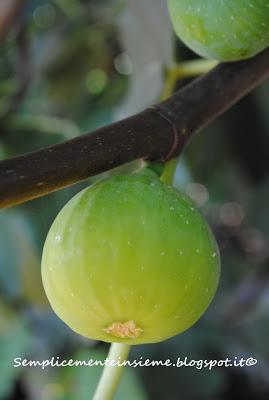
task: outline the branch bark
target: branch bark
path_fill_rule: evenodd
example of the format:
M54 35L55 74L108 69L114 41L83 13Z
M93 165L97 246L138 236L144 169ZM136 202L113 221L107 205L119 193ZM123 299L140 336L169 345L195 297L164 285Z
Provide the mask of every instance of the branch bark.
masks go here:
M252 59L235 63L229 63L221 64L205 75L195 80L165 101L129 118L60 144L31 153L0 162L0 208L9 207L46 194L130 161L140 158L165 161L180 154L186 144L193 134L211 122L242 97L249 92L269 75L269 48Z

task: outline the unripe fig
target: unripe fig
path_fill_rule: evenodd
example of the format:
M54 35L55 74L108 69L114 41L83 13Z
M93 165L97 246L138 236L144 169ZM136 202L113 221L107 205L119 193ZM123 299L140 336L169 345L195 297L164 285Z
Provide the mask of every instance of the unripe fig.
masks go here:
M169 11L175 31L181 40L195 52L200 55L207 58L211 58L222 61L234 61L249 58L260 52L269 45L269 9L268 0L168 0L168 5Z
M58 316L75 331L87 337L108 342L121 342L132 344L158 342L184 331L197 321L204 312L213 298L218 284L220 265L218 248L215 240L204 218L185 195L161 182L152 171L124 176L114 177L97 183L79 193L69 201L56 218L49 232L45 243L42 260L42 277L45 290L52 307Z

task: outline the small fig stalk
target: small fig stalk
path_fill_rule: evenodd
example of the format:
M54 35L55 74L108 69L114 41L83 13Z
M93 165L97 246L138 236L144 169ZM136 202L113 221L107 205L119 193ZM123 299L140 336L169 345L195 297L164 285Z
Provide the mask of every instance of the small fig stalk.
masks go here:
M112 400L117 388L123 371L124 363L128 358L130 350L130 346L125 344L119 343L112 343L110 349L108 356L108 362L118 362L118 365L114 366L106 366L103 370L102 375L98 384L96 391L94 395L93 400Z

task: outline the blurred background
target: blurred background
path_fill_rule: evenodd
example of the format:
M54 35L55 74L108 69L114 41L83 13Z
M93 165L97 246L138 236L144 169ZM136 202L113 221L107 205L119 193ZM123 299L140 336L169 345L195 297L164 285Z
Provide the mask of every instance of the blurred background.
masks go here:
M174 184L191 196L205 215L216 235L221 250L222 262L221 283L215 299L202 319L185 333L159 344L139 346L132 349L131 358L170 359L183 358L194 359L257 358L257 366L242 368L216 368L211 371L191 368L126 368L116 400L136 400L157 399L176 400L269 399L269 214L268 210L269 190L268 182L269 160L269 82L266 82L192 140L179 161ZM0 0L0 160L66 140L132 114L158 101L171 64L196 59L195 55L183 46L173 35L164 0ZM63 205L80 189L95 179L88 181L0 213L0 400L26 399L55 400L90 399L100 374L100 368L48 368L44 371L40 368L13 368L14 357L43 360L58 356L65 359L87 360L91 358L103 360L107 355L108 345L88 340L73 332L53 314L46 300L40 277L40 258L45 237L54 218ZM132 170L136 163L132 163L106 175ZM185 78L177 81L175 89L184 85L190 80Z

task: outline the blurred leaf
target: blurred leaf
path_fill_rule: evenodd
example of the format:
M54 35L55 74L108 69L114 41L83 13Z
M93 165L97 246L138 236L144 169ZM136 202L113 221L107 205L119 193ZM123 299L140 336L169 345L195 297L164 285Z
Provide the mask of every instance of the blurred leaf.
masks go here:
M0 394L0 399L8 395L12 388L14 381L20 374L22 370L13 367L14 359L18 357L24 358L26 355L30 345L31 339L30 334L25 323L20 319L8 312L8 317L3 327L3 320L0 320ZM1 314L7 311L4 305L0 303Z
M40 265L40 261L35 246L31 237L31 231L25 219L18 213L11 211L1 213L0 218L0 283L7 295L17 299L19 298L29 302L33 305L46 305L47 301L41 280Z
M76 125L70 121L62 118L52 116L40 115L27 115L15 116L10 122L9 127L14 130L21 131L21 130L30 132L46 134L51 134L62 135L66 139L70 139L77 136L81 133Z
M120 119L142 110L156 101L161 92L163 81L163 70L172 61L173 43L173 37L172 30L168 16L166 4L163 0L133 0L126 3L126 8L122 13L118 21L124 51L129 58L131 64L130 85L129 91L124 101L115 113L115 119Z

